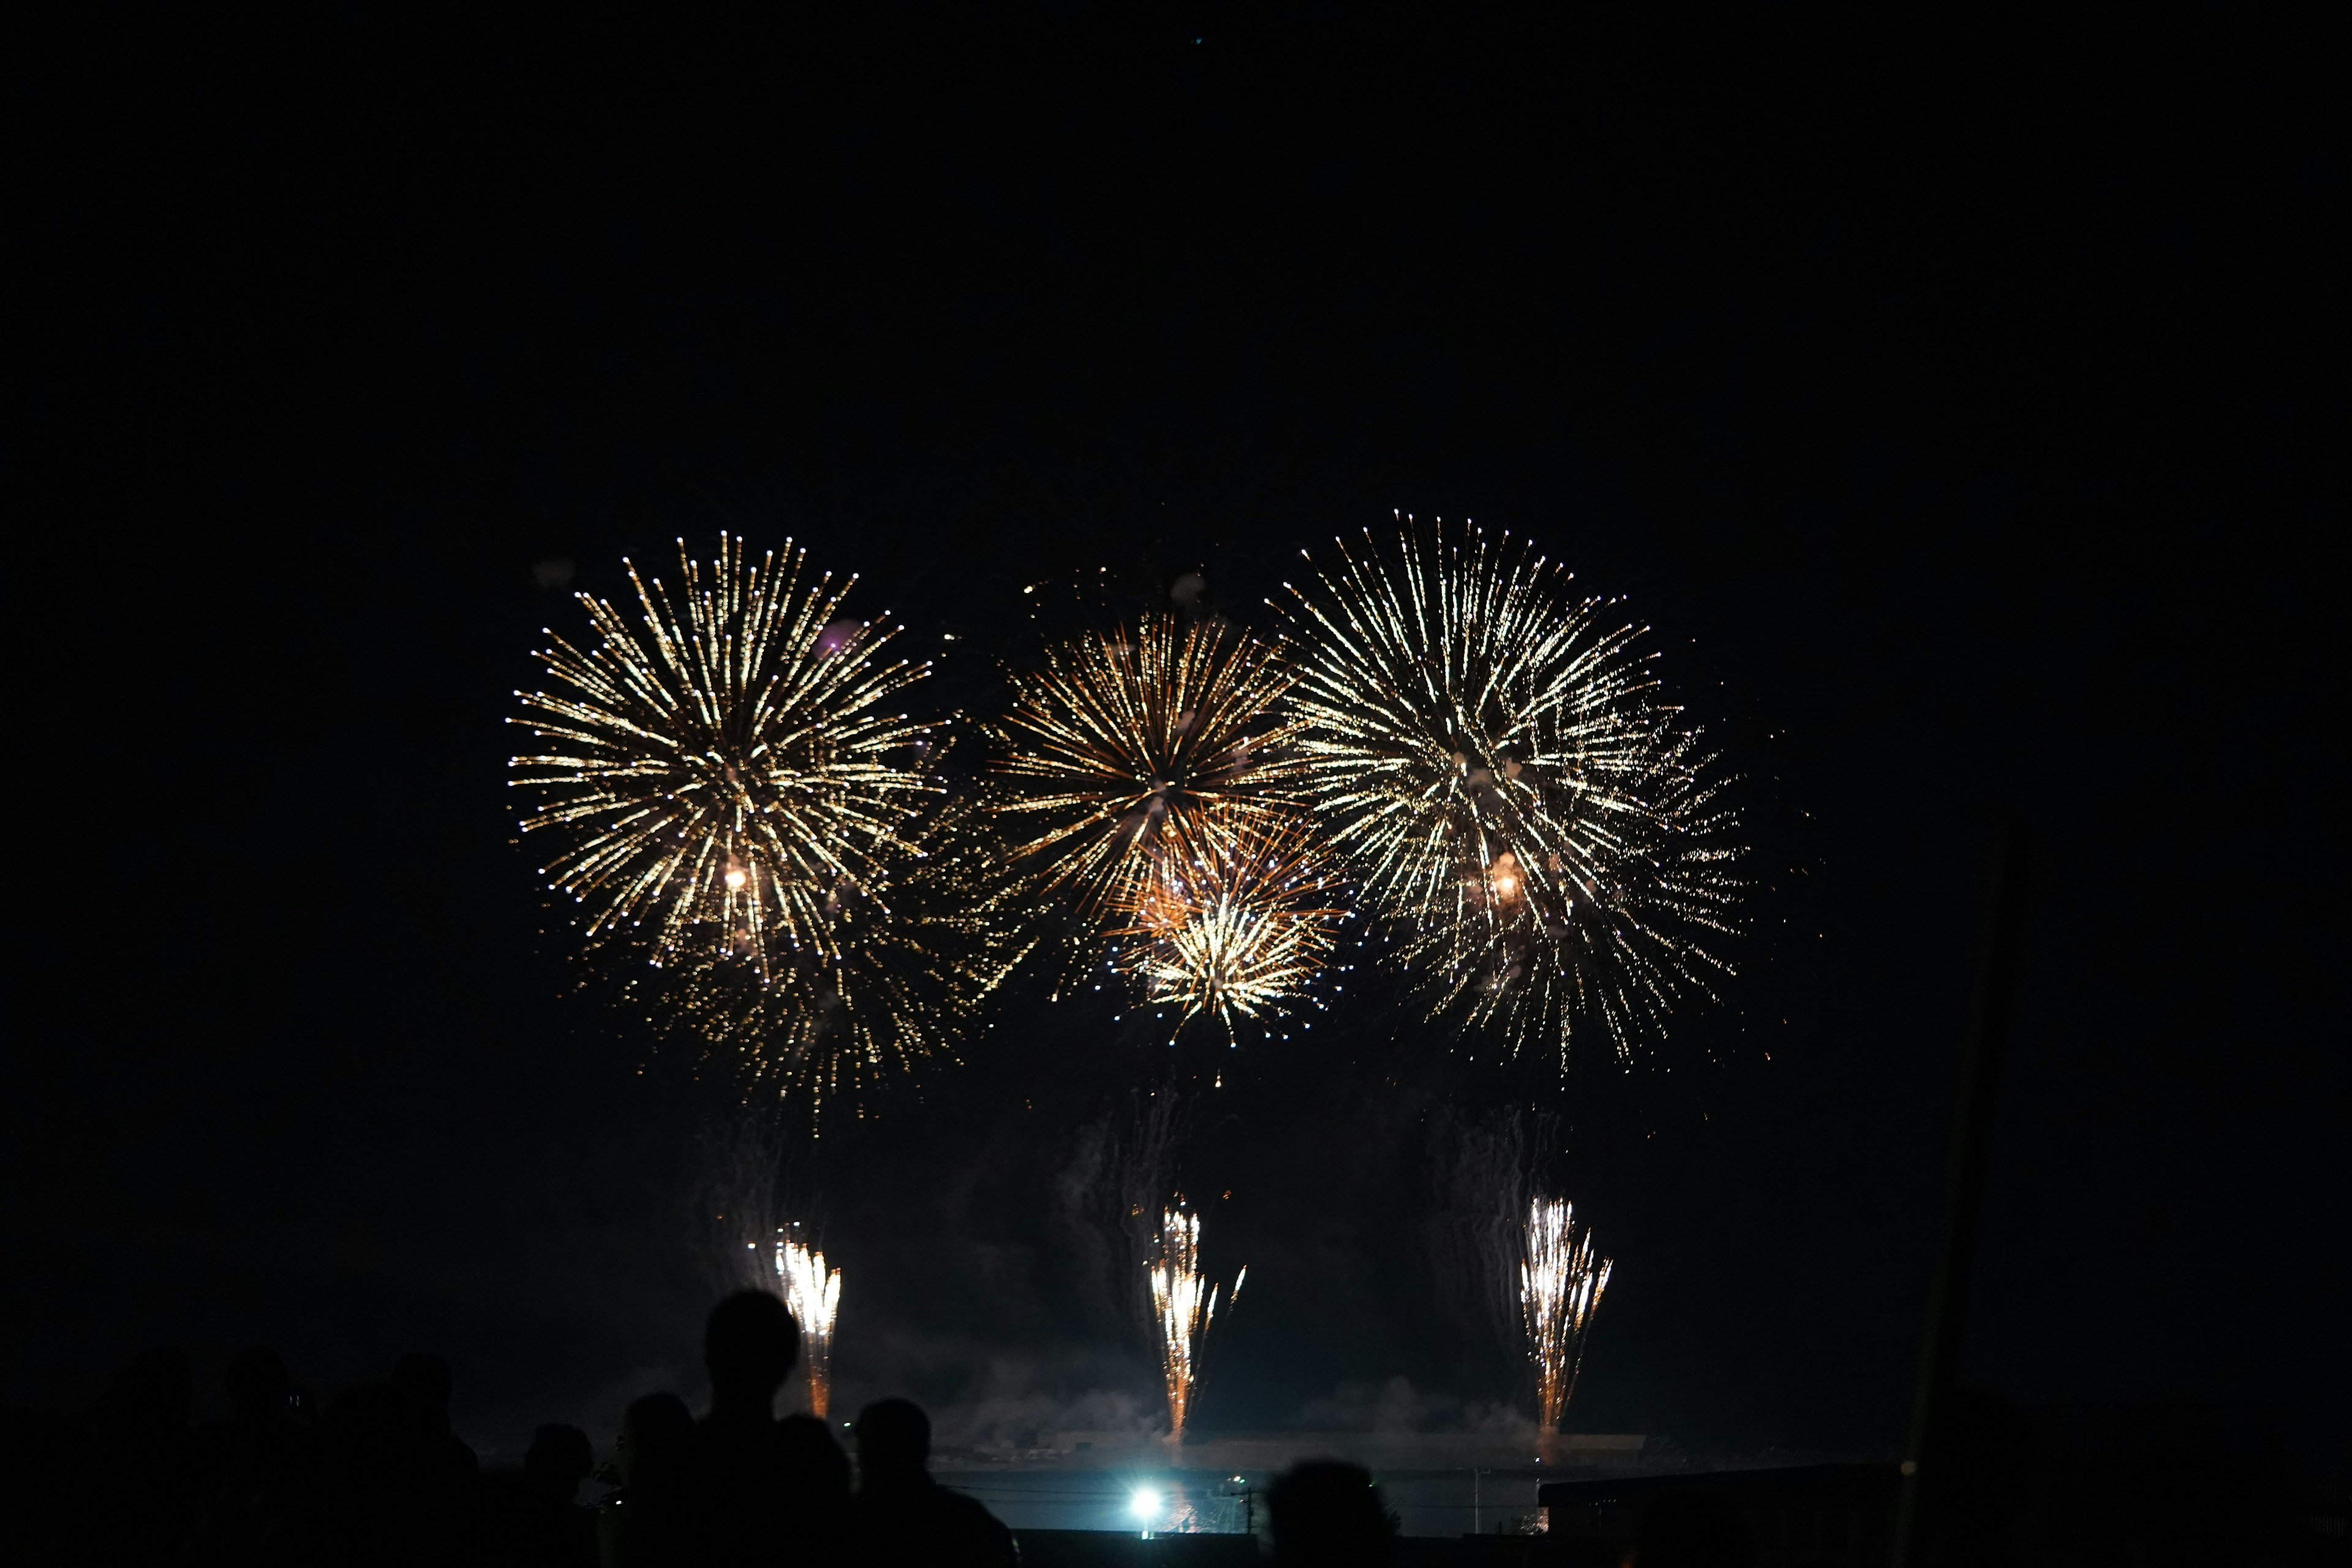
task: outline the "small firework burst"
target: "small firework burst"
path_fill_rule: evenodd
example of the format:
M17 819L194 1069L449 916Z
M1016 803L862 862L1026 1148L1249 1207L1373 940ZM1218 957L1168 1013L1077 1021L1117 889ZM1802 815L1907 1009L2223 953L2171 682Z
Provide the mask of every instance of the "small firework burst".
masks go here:
M1274 796L1289 770L1278 754L1290 736L1272 712L1294 679L1276 648L1218 622L1182 626L1170 616L1150 615L1135 630L1085 637L1049 650L1043 669L1018 681L1013 710L996 726L1001 813L1017 824L1013 855L1035 866L1040 890L1069 898L1082 921L1100 926L1135 900L1160 859L1207 851L1223 836L1243 832L1286 805Z
M1591 1324L1613 1268L1611 1260L1599 1255L1589 1228L1576 1225L1571 1204L1563 1199L1537 1197L1531 1203L1525 1228L1525 1252L1521 1268L1521 1300L1530 1364L1535 1373L1542 1431L1556 1432L1572 1394Z
M1147 1263L1155 1332L1161 1351L1163 1376L1171 1422L1171 1442L1180 1442L1197 1386L1207 1334L1213 1324L1221 1288L1208 1281L1201 1270L1199 1256L1201 1220L1180 1198L1163 1210L1154 1255ZM1246 1279L1246 1267L1237 1274L1226 1303L1229 1315Z
M582 594L596 640L584 647L551 632L539 657L559 689L518 693L541 751L511 759L514 785L536 792L541 804L520 826L562 841L542 874L583 907L583 934L592 949L620 942L657 966L727 957L765 974L785 971L803 953L834 954L834 910L845 897L871 897L903 822L938 786L918 768L928 730L895 710L894 700L926 668L881 658L892 629L843 618L840 605L855 578L836 586L829 574L804 584L805 551L753 559L739 540L721 534L717 560L706 565L681 554L679 595L627 566L641 613L635 628L609 603Z
M1566 572L1477 531L1405 529L1392 547L1344 548L1311 591L1293 587L1286 610L1300 671L1285 710L1297 725L1296 788L1328 827L1330 847L1397 936L1400 960L1423 984L1433 1011L1451 1010L1499 1033L1514 1051L1540 1046L1565 1068L1579 1027L1597 1026L1621 1058L1663 1028L1676 1001L1729 970L1718 946L1738 930L1736 817L1725 804L1717 763L1664 698L1633 626L1612 623L1602 601L1570 596Z
M966 798L952 798L902 833L902 847L880 861L866 889L833 897L825 907L824 943L809 945L788 963L761 968L729 953L698 955L656 980L649 999L656 1017L713 1043L738 1048L755 1079L782 1098L802 1100L812 1113L837 1102L863 1111L870 1093L911 1079L929 1062L952 1062L976 1024L982 1002L1024 954L1019 922L1008 918L1011 887L987 814Z
M800 1343L812 1415L821 1419L828 1415L831 1386L830 1360L842 1287L842 1269L828 1268L824 1254L793 1238L777 1242L773 1262L784 1300L801 1331Z
M1270 1011L1297 1005L1330 959L1345 910L1337 904L1335 881L1304 823L1270 817L1252 828L1202 836L1200 847L1160 856L1127 902L1131 923L1115 931L1114 967L1140 984L1147 1004L1178 1008L1178 1029L1197 1015L1214 1016L1232 1035L1238 1018L1259 1019Z

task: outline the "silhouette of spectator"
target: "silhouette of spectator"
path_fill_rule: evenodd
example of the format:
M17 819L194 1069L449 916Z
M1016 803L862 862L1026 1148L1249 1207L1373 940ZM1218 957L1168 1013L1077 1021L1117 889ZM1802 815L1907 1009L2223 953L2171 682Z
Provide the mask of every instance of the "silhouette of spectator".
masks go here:
M216 1486L202 1514L189 1554L194 1562L246 1561L268 1552L292 1529L310 1501L316 1484L315 1433L295 1413L293 1389L283 1361L269 1348L255 1345L232 1359L224 1384L234 1413L229 1420L206 1428Z
M1358 1466L1330 1459L1300 1462L1276 1480L1267 1495L1268 1516L1276 1562L1288 1568L1385 1563L1392 1557L1395 1527L1369 1473Z
M461 1487L478 1473L478 1459L474 1450L453 1434L450 1412L453 1384L452 1373L445 1358L425 1352L411 1352L401 1357L392 1373L392 1385L420 1412L438 1453L436 1461L448 1479Z
M1019 1553L1013 1533L979 1501L939 1485L928 1473L931 1426L925 1413L913 1402L892 1397L866 1406L855 1426L859 1485L854 1505L856 1559L861 1563L940 1564L943 1568L1018 1568Z
M667 1392L643 1395L627 1406L611 1471L619 1487L599 1514L599 1537L605 1563L617 1568L663 1568L689 1560L684 1532L695 1434L693 1419L682 1399Z
M192 1375L186 1355L175 1348L163 1347L142 1352L118 1378L97 1410L90 1519L93 1535L103 1542L100 1556L124 1561L164 1561L179 1556L190 1531L198 1499L209 1489L196 1439L188 1424L193 1403Z
M1653 1502L1643 1515L1631 1561L1632 1568L1754 1568L1754 1548L1743 1518L1731 1503L1711 1493L1672 1492Z
M471 1542L477 1561L514 1568L593 1568L599 1556L594 1519L575 1502L578 1487L593 1468L593 1451L586 1435L572 1426L550 1425L539 1426L520 1470L488 1475L482 1479Z
M322 1426L318 1507L290 1531L280 1560L299 1564L390 1564L446 1558L448 1545L441 1500L422 1483L431 1480L432 1433L413 1403L388 1383L361 1384L338 1394L327 1408Z
M711 1412L697 1426L690 1480L692 1529L701 1562L720 1565L828 1561L837 1554L848 1521L848 1461L823 1424L804 1415L775 1419L773 1400L798 1357L799 1329L781 1300L765 1292L747 1291L729 1297L713 1309L706 1329L705 1359L712 1387Z

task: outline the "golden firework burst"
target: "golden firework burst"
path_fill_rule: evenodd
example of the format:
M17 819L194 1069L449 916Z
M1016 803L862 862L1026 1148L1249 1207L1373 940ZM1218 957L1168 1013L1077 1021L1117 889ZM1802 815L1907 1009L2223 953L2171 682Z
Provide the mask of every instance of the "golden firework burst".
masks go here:
M1397 955L1423 985L1432 1007L1496 1029L1514 1051L1540 1044L1565 1068L1579 1027L1597 1024L1621 1057L1663 1029L1676 1001L1730 971L1719 944L1738 931L1736 815L1724 804L1718 763L1664 697L1636 626L1615 623L1603 600L1572 597L1567 572L1476 530L1407 527L1387 546L1368 536L1285 605L1300 668L1284 710L1296 723L1297 788L1327 826L1330 847L1398 938Z
M1181 626L1172 616L1151 615L1138 627L1083 637L1048 650L1043 668L1019 680L1013 710L996 727L1001 813L1015 824L1013 855L1034 867L1040 890L1067 896L1083 920L1098 927L1135 902L1161 858L1202 853L1289 808L1276 795L1292 770L1282 752L1291 734L1273 711L1295 678L1276 647L1220 623Z
M1159 857L1126 903L1130 923L1115 931L1114 967L1140 984L1146 1004L1178 1008L1177 1028L1196 1016L1213 1016L1232 1033L1238 1018L1258 1019L1271 1010L1294 1005L1329 962L1346 910L1336 900L1337 886L1305 823L1269 816L1249 828L1199 836L1200 847Z
M836 895L826 905L824 943L811 943L786 962L761 968L729 952L702 952L671 968L646 997L656 1018L712 1042L739 1048L755 1078L782 1098L804 1100L813 1113L836 1101L863 1112L870 1093L913 1079L926 1064L955 1062L978 1024L982 1003L1026 952L1023 923L1011 918L1012 882L987 813L970 799L958 796L901 831L902 842L877 863L868 887Z
M541 805L520 826L562 840L542 874L583 907L582 933L592 948L622 942L657 966L727 956L766 974L786 970L799 952L834 953L835 911L845 896L870 896L907 817L939 788L919 767L929 728L897 710L894 701L927 668L881 658L893 630L842 616L842 600L856 580L803 582L805 551L753 559L739 540L721 534L717 559L705 566L681 552L678 597L627 565L641 615L635 628L611 603L580 595L596 639L584 647L551 632L539 658L560 689L518 693L541 751L511 759L514 785L537 793Z

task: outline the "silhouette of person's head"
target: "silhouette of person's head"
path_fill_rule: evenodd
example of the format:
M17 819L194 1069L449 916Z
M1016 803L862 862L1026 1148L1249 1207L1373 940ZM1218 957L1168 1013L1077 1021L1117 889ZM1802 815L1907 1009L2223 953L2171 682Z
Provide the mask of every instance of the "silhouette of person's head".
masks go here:
M860 1412L854 1431L862 1483L868 1486L919 1477L925 1472L930 1447L930 1424L925 1412L912 1401L890 1397L867 1405Z
M567 1504L573 1500L579 1486L593 1467L593 1447L584 1431L569 1425L540 1425L526 1455L523 1468L533 1490Z
M363 1384L343 1391L327 1407L324 1425L331 1457L345 1478L362 1479L388 1476L403 1469L412 1459L417 1417L415 1405L390 1384Z
M254 1346L239 1352L230 1363L224 1384L236 1420L248 1425L282 1421L290 1417L290 1381L283 1359L266 1346Z
M707 1322L704 1357L712 1385L714 1413L772 1416L774 1395L798 1359L800 1331L792 1315L780 1298L761 1291L744 1291L726 1298L714 1308Z
M1297 1464L1276 1481L1268 1495L1268 1512L1276 1560L1283 1564L1377 1563L1391 1558L1394 1531L1370 1475L1360 1467L1338 1461L1319 1460Z
M687 1405L674 1394L663 1392L643 1395L630 1404L625 1412L617 1462L624 1482L633 1487L663 1482L681 1467L683 1455L692 1439L693 1421Z
M423 1352L411 1352L401 1357L393 1371L391 1381L393 1387L419 1411L438 1418L436 1425L446 1432L453 1385L451 1371L446 1361L438 1355Z
M1634 1568L1752 1568L1754 1553L1750 1538L1738 1510L1718 1496L1697 1492L1674 1492L1659 1499L1643 1512L1632 1561Z
M193 1406L193 1378L187 1356L176 1347L155 1347L141 1352L115 1381L103 1405L102 1426L110 1430L123 1434L156 1432L186 1426Z

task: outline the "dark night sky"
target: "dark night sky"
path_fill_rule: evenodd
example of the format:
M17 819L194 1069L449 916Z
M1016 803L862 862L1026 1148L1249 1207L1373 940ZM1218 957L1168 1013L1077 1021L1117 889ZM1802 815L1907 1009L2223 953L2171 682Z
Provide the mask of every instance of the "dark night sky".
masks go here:
M2347 1399L2341 791L2318 739L2341 709L2334 635L2341 365L2327 230L2343 169L2311 39L2198 34L2113 47L2062 38L1436 35L1354 22L1279 29L1151 8L1114 27L1061 18L862 37L406 33L343 12L331 35L50 39L13 50L18 253L36 263L12 310L17 955L0 1184L0 1402L76 1405L142 1342L187 1343L207 1384L230 1350L261 1337L328 1387L430 1345L458 1363L461 1420L494 1447L558 1415L609 1433L625 1394L689 1372L705 1292L681 1228L693 1138L724 1100L571 983L512 827L504 719L541 627L577 617L530 568L570 558L592 590L726 526L866 575L859 604L969 634L938 700L989 701L995 658L1034 652L1021 583L1105 566L1130 613L1200 566L1217 608L1248 620L1301 545L1410 510L1523 531L1651 622L1672 679L1742 770L1763 892L1747 979L1642 1071L1570 1081L1568 1172L1622 1266L1572 1420L1715 1449L1885 1450L1900 1434L1936 1221L1943 1136L1990 824L2013 809L2041 836L2011 1072L2000 1105L1969 1375L2031 1404L2210 1399L2316 1432ZM809 1156L850 1281L841 1364L850 1397L902 1387L965 1415L1151 1387L1075 1273L1052 1195L1073 1128L1192 1058L1017 997L973 1065ZM1419 1121L1435 1103L1496 1104L1518 1089L1369 1005L1297 1043L1236 1056L1187 1171L1217 1205L1212 1250L1254 1271L1200 1418L1213 1427L1278 1426L1349 1383L1480 1402L1509 1394L1508 1370L1435 1310L1415 1252Z

